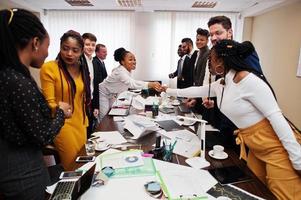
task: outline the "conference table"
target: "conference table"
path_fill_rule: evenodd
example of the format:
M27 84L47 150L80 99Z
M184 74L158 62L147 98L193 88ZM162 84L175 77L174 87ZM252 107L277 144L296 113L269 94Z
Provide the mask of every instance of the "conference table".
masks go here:
M269 190L252 172L246 165L245 161L239 159L239 155L236 154L234 150L225 148L225 152L228 154L228 158L223 160L219 160L211 158L208 154L209 149L206 148L206 155L205 153L206 160L210 162L210 166L203 169L210 169L230 166L235 165L241 169L253 179L246 182L242 182L234 184L235 186L260 197L269 200L276 199L275 197ZM101 122L97 127L96 131L118 131L125 137L130 134L127 130L124 130L122 122L118 122L113 120L113 116L106 115ZM153 146L159 133L154 132L135 140L130 141L130 143L135 144L132 148L137 149L137 148L143 150L144 152L148 152L154 148ZM185 161L187 158L177 155L173 154L172 162L182 165L188 166ZM74 163L74 169L76 169L83 164L78 163ZM136 113L140 112L131 107L130 113ZM85 151L83 147L79 155L85 155ZM176 114L183 114L176 108ZM96 155L102 153L100 152L96 152ZM207 134L215 134L213 133L206 133Z

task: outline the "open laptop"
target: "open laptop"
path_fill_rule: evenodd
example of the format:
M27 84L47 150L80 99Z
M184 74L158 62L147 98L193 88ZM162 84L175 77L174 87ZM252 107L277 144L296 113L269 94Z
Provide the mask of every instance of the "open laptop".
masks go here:
M63 200L67 199L74 200L78 199L81 195L89 189L92 183L96 164L95 164L78 179L63 179L58 182L54 191L50 198L50 200Z

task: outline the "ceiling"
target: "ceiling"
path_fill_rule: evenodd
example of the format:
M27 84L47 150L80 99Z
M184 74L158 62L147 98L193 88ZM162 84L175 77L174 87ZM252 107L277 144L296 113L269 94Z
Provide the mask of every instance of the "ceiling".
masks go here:
M87 1L94 6L72 6L64 0L1 0L0 7L19 7L29 9L34 11L41 12L44 10L72 10L76 9L81 10L133 10L139 12L169 11L194 11L198 12L201 11L224 12L238 12L242 14L242 16L255 16L263 13L275 8L297 1L298 0L207 0L201 1L205 3L204 5L210 6L215 4L214 8L196 8L192 7L193 4L200 2L199 0L68 0L76 4L79 1ZM131 6L126 7L120 6L121 1Z

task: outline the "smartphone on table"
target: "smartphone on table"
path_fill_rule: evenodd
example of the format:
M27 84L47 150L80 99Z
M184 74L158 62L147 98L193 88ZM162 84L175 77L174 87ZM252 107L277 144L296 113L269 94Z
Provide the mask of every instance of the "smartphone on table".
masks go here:
M76 158L76 162L93 162L95 160L95 156L79 156Z
M61 173L59 178L62 179L77 178L81 177L83 173L83 171L66 171Z

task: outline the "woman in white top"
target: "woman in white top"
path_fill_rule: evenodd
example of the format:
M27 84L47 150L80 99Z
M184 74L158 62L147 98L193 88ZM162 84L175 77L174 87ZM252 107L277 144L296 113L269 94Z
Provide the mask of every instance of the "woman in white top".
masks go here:
M264 182L278 199L301 199L301 139L300 134L294 132L289 125L283 115L274 97L271 89L268 84L252 72L252 68L248 67L244 61L244 57L254 50L253 45L249 42L239 43L232 40L222 40L212 48L210 58L210 72L224 77L208 85L199 87L192 87L184 89L169 89L164 88L169 95L185 97L199 97L216 96L219 108L238 128L236 142L241 145L241 157L246 159L249 167L257 176L260 180ZM247 156L244 144L250 148Z
M156 82L147 82L135 80L131 77L131 71L136 68L136 60L134 54L128 51L123 48L120 48L114 51L114 59L120 63L120 65L112 70L112 72L103 82L99 84L99 116L100 120L107 114L114 101L116 96L122 92L126 91L130 88L137 89L149 88L153 88L158 91L160 91L161 87L160 83Z

